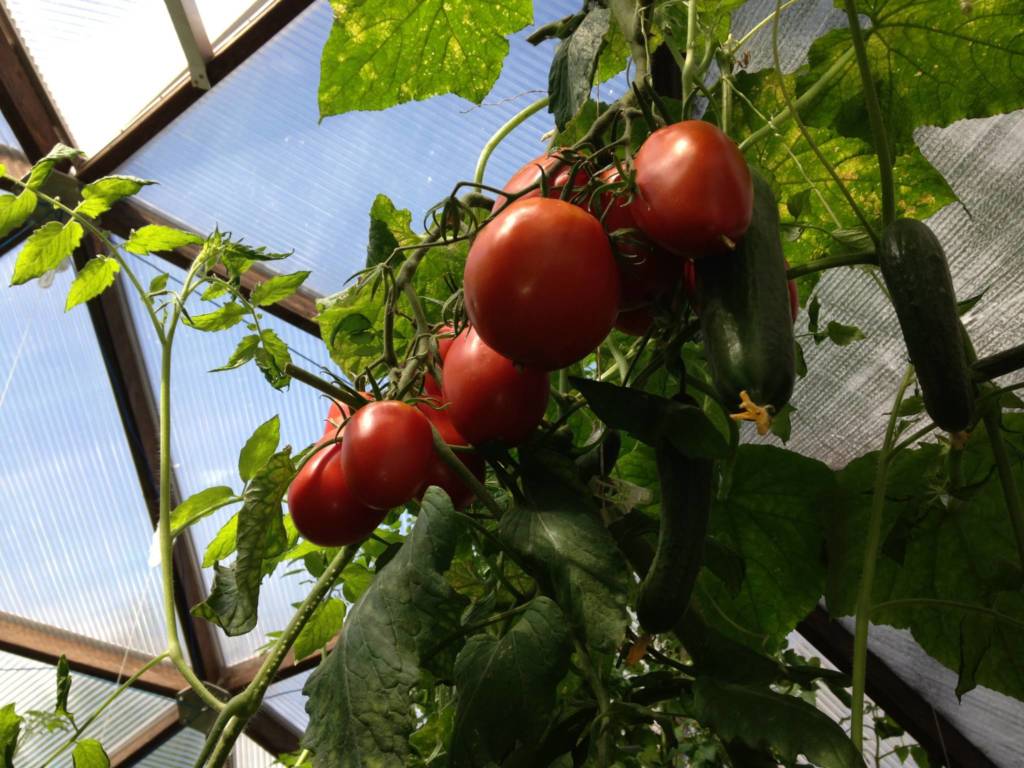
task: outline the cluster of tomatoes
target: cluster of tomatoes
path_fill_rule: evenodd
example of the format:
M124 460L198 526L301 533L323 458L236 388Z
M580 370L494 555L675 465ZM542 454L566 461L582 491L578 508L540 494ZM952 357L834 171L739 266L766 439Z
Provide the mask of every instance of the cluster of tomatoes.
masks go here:
M497 441L509 447L523 443L543 419L549 399L549 372L567 367L592 353L614 327L637 336L646 333L652 322L652 306L682 285L691 305L697 307L692 259L730 250L750 225L753 201L751 172L735 144L714 125L700 121L685 121L658 130L646 140L634 158L631 186L613 165L591 176L583 164L569 164L558 154L545 155L525 165L503 188L514 201L499 197L494 206L495 217L477 233L464 268L464 300L470 325L455 337L450 327L442 328L437 339L442 382L427 373L422 396L415 406L396 401L370 402L351 415L346 407L333 405L322 447L302 468L289 489L289 508L297 529L309 540L328 547L359 541L378 525L388 510L419 496L432 484L444 489L458 508L470 503L474 493L434 449L432 426L478 479L484 476L484 460L468 447Z

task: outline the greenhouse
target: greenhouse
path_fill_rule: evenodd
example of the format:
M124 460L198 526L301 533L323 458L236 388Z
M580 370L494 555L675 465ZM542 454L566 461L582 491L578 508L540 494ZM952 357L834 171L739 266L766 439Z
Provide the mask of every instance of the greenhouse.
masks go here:
M0 767L621 768L700 767L1024 768L1024 113L1024 2L1017 0L0 0Z

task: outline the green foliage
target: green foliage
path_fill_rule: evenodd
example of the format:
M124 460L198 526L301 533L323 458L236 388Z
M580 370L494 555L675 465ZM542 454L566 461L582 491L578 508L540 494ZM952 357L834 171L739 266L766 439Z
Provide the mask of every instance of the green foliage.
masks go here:
M72 220L64 224L54 221L48 222L35 231L26 241L18 256L10 285L20 285L38 277L55 268L77 248L84 234L82 226L76 221Z
M58 660L57 669L57 686L56 703L54 709L54 713L61 716L71 717L68 707L68 699L70 692L72 681L70 673L70 668L66 657L62 654Z
M355 768L367 765L398 768L406 766L409 753L408 739L416 725L410 693L421 677L420 668L445 647L458 647L454 640L464 602L448 585L443 576L454 554L458 527L448 498L436 487L427 491L413 530L398 553L376 577L348 615L335 648L309 679L305 687L310 722L302 743L315 754L314 765L318 768Z
M310 274L308 271L300 271L295 273L278 275L260 283L251 291L250 302L255 306L268 306L286 299L297 291Z
M186 323L197 330L212 332L222 331L232 327L237 324L249 314L247 308L238 302L228 302L216 310L203 314L186 317Z
M120 265L116 259L102 256L98 256L89 260L77 274L70 288L65 305L65 312L98 296L112 285L120 269Z
M18 195L8 194L0 195L0 237L4 237L15 229L23 225L36 208L38 198L32 190L24 189Z
M47 155L35 163L27 180L27 187L32 190L39 190L47 180L57 164L73 160L83 155L82 151L57 143Z
M239 475L243 483L252 479L256 472L266 464L277 448L280 438L280 418L275 415L257 428L244 445L239 455L238 463Z
M195 245L203 243L203 238L196 234L161 225L147 225L133 231L124 246L127 251L135 254L142 255L172 250L189 245Z
M228 503L235 499L233 490L225 486L216 486L205 489L194 494L182 502L172 511L171 520L171 529L172 535L176 535L186 528L201 519L208 516Z
M237 543L238 516L237 512L224 524L208 545L204 553L202 565L205 569L212 567L217 563L225 559L235 551Z
M588 12L571 34L561 41L554 55L549 74L550 111L554 116L556 127L561 131L588 99L594 80L600 54L609 31L610 11L606 8L595 7Z
M143 187L155 183L150 181L130 176L108 176L86 185L81 189L82 202L75 207L74 212L94 219L109 210L117 201L137 194Z
M384 262L391 258L396 248L415 244L419 239L412 230L412 213L407 209L397 209L386 195L378 194L374 200L370 210L370 224L367 251L366 266L371 267Z
M336 18L323 51L319 95L321 118L354 110L376 110L449 92L478 103L487 95L497 78L509 46L504 36L524 27L532 20L531 0L510 0L496 4L487 0L345 0L332 0Z
M8 766L13 764L13 758L17 748L22 722L22 718L16 714L14 703L0 707L0 764Z
M85 739L80 741L76 744L72 754L74 768L109 768L110 764L110 760L100 742L94 739Z
M470 637L455 662L455 680L458 696L452 739L451 765L473 767L501 764L511 752L517 751L517 760L537 749L555 706L556 687L567 672L571 645L565 626L565 618L558 606L545 596L531 601L500 638L486 632Z
M301 659L314 653L325 647L333 637L337 635L342 626L346 611L345 603L337 598L329 598L317 607L310 619L298 636L293 647L295 658Z

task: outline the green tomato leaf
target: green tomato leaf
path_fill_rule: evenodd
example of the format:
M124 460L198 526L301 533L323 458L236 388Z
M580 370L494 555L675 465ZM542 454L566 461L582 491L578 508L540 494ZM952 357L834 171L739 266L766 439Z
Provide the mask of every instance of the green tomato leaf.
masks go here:
M332 0L336 18L323 51L318 99L321 118L356 110L379 110L412 100L419 100L450 92L479 104L487 94L500 73L509 45L504 37L528 25L532 19L531 0L509 0L499 3L477 0Z
M212 567L217 563L227 558L236 550L237 542L238 516L236 512L222 527L208 545L204 553L202 567L207 568Z
M714 628L737 641L760 650L774 650L783 644L786 636L815 606L824 588L825 572L820 556L824 541L822 513L824 502L835 490L835 475L821 462L774 446L742 445L737 451L728 497L715 502L710 523L710 535L743 559L745 575L738 594L704 569L694 599L707 606L703 613Z
M22 718L16 714L14 703L0 707L0 764L7 766L13 765L13 758L18 745L18 740L22 722Z
M521 557L541 583L550 585L551 593L569 620L581 633L591 647L607 652L614 652L622 642L627 624L626 604L631 585L628 566L607 529L593 516L584 511L538 510L516 507L504 514L499 527L500 539Z
M272 328L264 328L260 334L261 344L254 354L254 358L258 367L271 385L278 389L285 389L292 379L285 372L287 364L292 360L288 346Z
M370 211L370 226L367 250L366 267L372 267L387 260L397 247L412 245L418 242L420 238L411 229L412 213L407 209L397 209L387 195L377 194Z
M12 231L24 224L35 210L37 205L37 197L33 191L25 189L16 196L12 194L5 194L0 197L0 237L4 237Z
M597 84L604 83L622 72L626 69L630 55L629 45L617 23L613 20L610 24L605 40L606 44L601 50L594 79Z
M55 221L48 222L34 232L26 241L18 256L10 285L18 285L39 277L58 266L63 259L71 255L80 243L84 233L80 224L73 220L63 225Z
M58 715L69 715L68 704L68 699L72 683L69 665L66 656L62 654L59 658L56 671L57 673L57 685L56 704L53 712Z
M159 293L165 290L168 282L169 277L169 273L161 273L152 278L148 288L148 294L154 294Z
M836 321L830 321L826 328L826 332L829 339L838 346L846 346L856 341L863 340L865 337L862 331L857 327L840 323Z
M343 570L342 580L343 596L350 602L355 604L373 581L373 573L364 566L358 563L352 563Z
M65 312L100 295L113 284L116 276L120 269L120 264L114 258L98 256L89 260L77 274L69 290L65 307Z
M57 143L47 155L35 163L30 173L27 183L29 189L37 190L46 182L55 166L61 162L73 160L84 155L82 151Z
M94 739L85 739L80 741L76 744L72 754L74 768L110 768L110 760L100 742Z
M607 8L594 7L583 19L573 32L561 41L554 55L549 73L549 90L550 100L548 111L554 115L557 128L561 131L589 98L600 53L609 30L610 12Z
M161 225L147 225L133 231L124 246L127 251L138 255L142 255L172 250L189 245L196 245L204 242L202 237L196 234Z
M256 624L260 583L264 574L264 561L275 558L288 548L287 533L283 523L282 500L288 486L296 473L289 446L280 452L272 456L254 475L243 496L243 505L238 514L237 533L237 558L231 567L215 566L215 577L211 592L207 600L193 608L193 613L217 624L231 637L251 631Z
M452 768L500 765L513 750L517 750L517 760L523 760L522 750L537 750L553 715L558 684L567 673L571 646L563 613L555 603L546 597L536 597L529 604L501 639L486 633L471 636L457 657L455 667L455 683L458 696L451 746Z
M697 458L722 458L728 454L728 443L701 408L658 396L644 391L589 379L570 377L571 383L583 394L594 413L611 428L624 430L648 445L655 446L661 438L667 439L684 455Z
M248 315L248 310L242 305L236 302L229 302L213 312L187 317L186 322L190 327L207 332L215 332L231 328Z
M787 764L795 764L801 754L821 768L864 768L864 761L841 727L822 711L798 697L777 693L768 689L744 686L708 678L698 678L694 683L693 713L697 720L710 728L725 742L736 740L751 748L769 748Z
M189 526L213 513L235 499L233 490L225 486L215 486L198 492L189 497L178 505L172 512L171 519L171 533L174 537Z
M321 650L338 634L342 626L346 611L345 603L338 598L329 598L318 606L311 617L298 636L293 647L294 655L297 660L302 659Z
M280 440L280 418L276 415L256 428L240 452L238 463L239 473L243 483L248 482L266 463L274 453Z
M221 372L235 369L253 360L260 345L260 337L255 334L250 334L242 338L235 350L231 354L227 363L223 366L211 370L211 372Z
M75 212L92 218L96 218L110 209L117 201L136 194L145 186L155 183L150 181L130 176L108 176L86 185L82 189L81 193L83 200L75 207Z
M396 556L382 569L345 619L335 648L309 679L304 689L310 721L301 745L315 753L320 764L338 768L359 768L370 765L380 768L403 768L410 763L409 737L417 725L412 691L421 678L421 668L459 629L459 617L466 602L449 587L443 576L455 552L458 523L448 499L440 489L428 489L412 530ZM451 642L448 647L458 650L459 642Z
M300 271L294 273L275 276L261 283L254 288L250 296L250 302L256 306L267 306L281 301L294 294L308 277L311 272L305 271Z

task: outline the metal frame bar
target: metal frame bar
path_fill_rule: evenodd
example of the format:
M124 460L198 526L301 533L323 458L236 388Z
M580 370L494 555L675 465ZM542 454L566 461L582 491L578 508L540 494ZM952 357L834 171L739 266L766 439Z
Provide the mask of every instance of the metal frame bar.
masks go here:
M165 0L165 4L170 16L188 65L192 86L204 90L209 90L211 86L207 71L207 64L213 57L213 49L194 0Z

